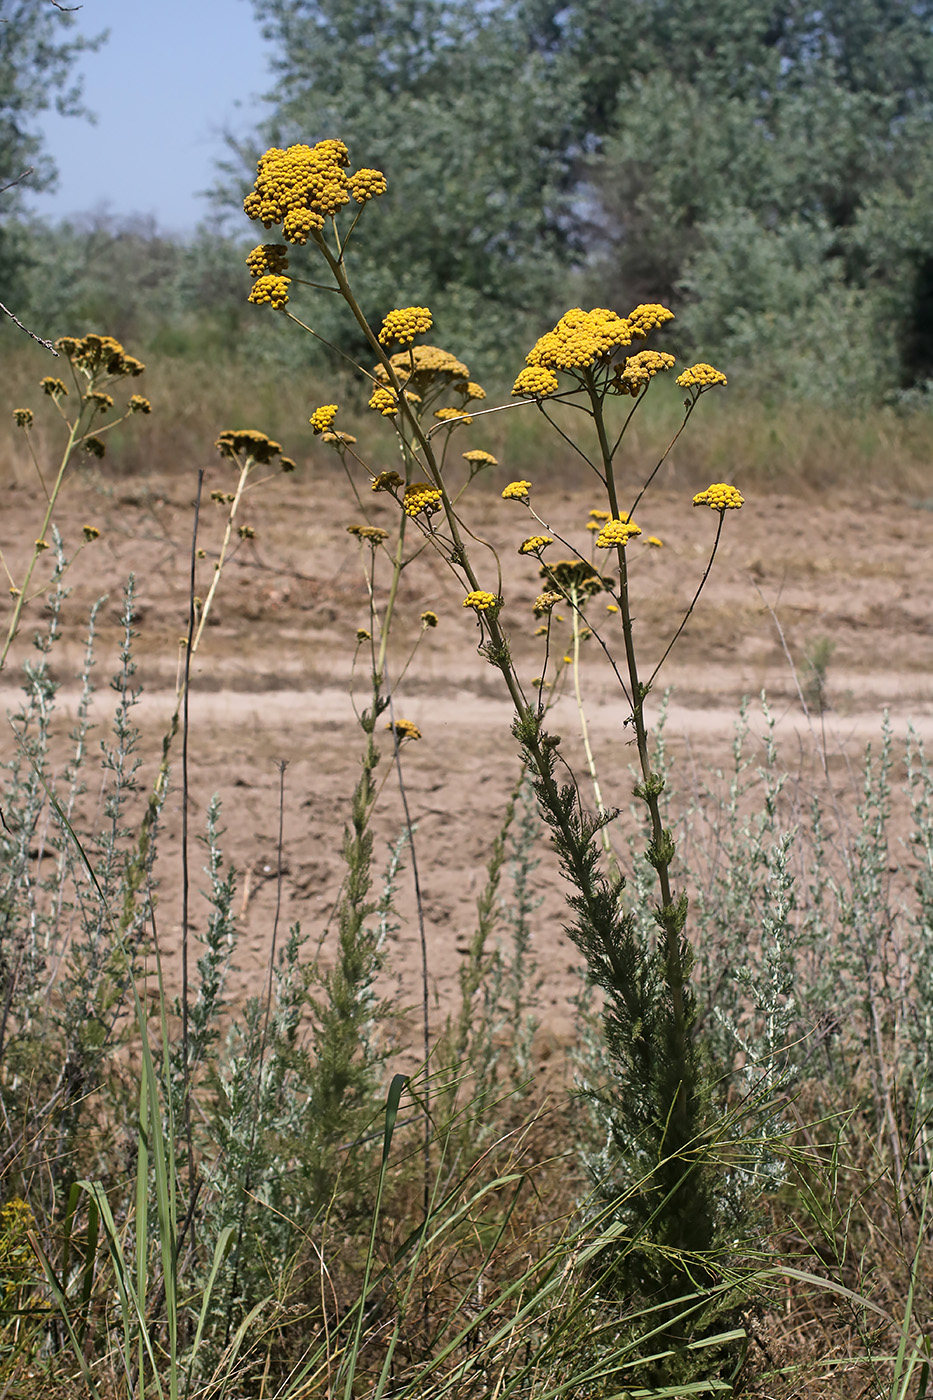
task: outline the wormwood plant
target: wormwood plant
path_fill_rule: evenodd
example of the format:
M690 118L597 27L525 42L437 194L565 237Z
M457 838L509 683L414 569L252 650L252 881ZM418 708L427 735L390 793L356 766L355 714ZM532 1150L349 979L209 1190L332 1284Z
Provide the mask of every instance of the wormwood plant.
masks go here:
M312 336L317 332L288 308L298 287L326 290L341 297L375 356L371 370L357 365L373 411L393 421L398 438L399 470L371 470L352 436L335 428L339 405L321 405L310 418L314 430L339 454L364 512L368 492L387 493L399 506L395 536L368 522L350 527L393 561L392 585L385 598L381 642L372 655L374 683L388 687L386 637L398 570L425 546L434 549L457 581L476 620L479 655L498 671L514 708L513 732L564 873L570 884L568 933L586 957L590 978L605 994L604 1032L615 1075L607 1114L615 1155L613 1177L603 1184L638 1247L622 1251L612 1287L672 1299L685 1284L686 1272L712 1279L719 1224L716 1184L724 1128L698 1043L686 890L676 888L674 841L662 815L663 779L652 766L645 702L711 570L727 512L741 508L744 498L732 484L715 483L693 499L718 517L706 567L685 617L658 657L646 665L635 642L629 556L643 534L633 515L702 396L727 381L708 363L689 366L675 379L684 396L683 422L647 481L627 482L620 461L625 434L654 380L674 369L674 356L659 349L630 350L672 320L672 313L659 304L640 304L625 317L607 309L571 309L531 349L513 387L513 398L541 412L590 472L606 503L592 513L599 568L567 539L569 522L547 522L536 512L530 481L513 481L501 495L527 512L540 528L517 543L518 553L537 565L544 588L534 605L544 643L539 676L525 676L513 658L508 627L518 625L503 594L499 559L469 526L463 495L475 477L495 459L479 449L453 455L453 435L470 426L486 393L455 354L422 341L434 324L427 306L398 307L372 322L353 294L349 255L363 209L387 189L382 172L364 168L348 174L349 156L342 141L267 150L244 208L250 218L281 229L282 242L259 245L246 259L254 280L249 300L270 306ZM547 730L547 690L555 671L558 604L571 612L577 648L584 629L602 651L626 702L622 733L634 740L640 774L634 790L644 813L645 859L654 876L653 933L630 907L623 875L605 837L619 810L605 802L593 752L586 742L594 805L590 805L560 752L560 736ZM320 270L310 279L290 273L290 258L306 245ZM550 410L556 401L578 410L580 431L567 434ZM558 541L571 557L553 563L547 552ZM594 599L610 600L597 620Z

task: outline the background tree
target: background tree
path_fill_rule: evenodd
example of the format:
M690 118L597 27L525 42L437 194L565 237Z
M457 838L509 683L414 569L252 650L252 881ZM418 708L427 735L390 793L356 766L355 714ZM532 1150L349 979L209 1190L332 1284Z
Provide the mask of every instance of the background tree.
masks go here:
M535 324L552 314L569 265L581 252L574 200L579 149L582 76L573 72L556 23L556 3L477 6L466 0L257 0L254 5L275 55L275 116L262 130L250 164L265 145L315 141L336 133L349 144L352 161L385 169L390 189L369 221L366 241L353 251L354 284L376 317L397 304L428 302L443 333L456 338L458 353L488 361L523 337L530 313Z
M2 0L0 7L0 214L8 217L21 209L26 181L18 179L29 169L28 189L47 189L57 176L53 162L43 148L41 136L31 123L38 113L53 106L61 115L88 115L81 101L81 81L73 76L75 62L80 52L99 47L107 35L92 39L69 35L75 18L50 0ZM5 219L0 226L0 300L12 299L18 275L22 274L28 253L21 226L10 227Z

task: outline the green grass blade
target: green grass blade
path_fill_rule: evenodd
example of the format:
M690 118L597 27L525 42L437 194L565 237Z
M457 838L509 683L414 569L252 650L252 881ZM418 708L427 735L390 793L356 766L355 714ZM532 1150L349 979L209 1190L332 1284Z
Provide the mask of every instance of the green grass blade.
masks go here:
M69 1338L75 1356L89 1391L94 1400L101 1400L87 1361L71 1322L66 1297L43 1248L33 1231L26 1230L26 1236L33 1251L43 1270Z

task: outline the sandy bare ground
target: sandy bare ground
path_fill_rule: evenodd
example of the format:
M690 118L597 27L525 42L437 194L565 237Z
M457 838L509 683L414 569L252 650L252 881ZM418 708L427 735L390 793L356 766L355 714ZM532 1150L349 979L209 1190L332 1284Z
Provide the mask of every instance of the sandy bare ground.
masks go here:
M342 880L340 842L362 744L353 708L366 704L367 658L356 653L356 629L370 625L363 558L344 527L363 518L345 482L320 471L269 481L246 514L257 539L240 547L223 579L217 613L194 664L190 708L191 825L198 834L210 796L221 797L226 857L240 872L241 934L233 996L257 991L267 962L275 907L280 764L285 761L282 931L299 919L312 949L334 937L328 921ZM747 506L729 517L711 581L656 687L671 687L666 731L677 784L688 790L699 772L728 761L739 703L766 688L787 766L798 766L822 745L837 767L878 736L884 708L899 740L910 726L933 743L933 613L930 606L933 512L897 503L873 509L749 495ZM462 592L429 551L404 576L389 677L398 676L419 633L422 610L436 610L440 626L425 633L394 700L394 715L415 721L424 736L402 750L422 888L435 1025L456 1002L457 969L475 927L475 903L518 761L500 676L476 654L476 621L461 606ZM73 547L86 520L100 526L103 537L75 563L56 660L62 735L69 727L87 612L95 596L108 593L99 628L96 715L104 725L114 699L105 682L116 667L120 587L130 569L136 574L142 780L151 783L174 694L179 638L185 629L193 492L191 477L154 476L142 485L101 478L73 482L59 519L66 544ZM647 672L660 656L700 580L717 517L691 507L687 491L649 497L637 513L643 528L664 540L663 549L632 548L638 639ZM539 674L542 654L530 606L541 586L534 561L517 557L517 542L539 527L491 484L478 486L467 510L470 529L494 544L503 566L504 619L525 678ZM624 705L611 672L592 641L582 666L590 730L607 801L628 810L633 756ZM564 932L560 879L543 850L534 950L544 975L542 1012L549 1037L567 1034L578 959ZM180 934L178 763L166 810L160 862L159 933L172 980ZM415 1005L420 992L420 943L407 865L399 900L402 925L392 937L388 974L399 1006ZM551 529L588 554L587 512L597 501L581 486L536 493L535 505ZM389 738L383 732L385 786L374 818L379 868L403 821ZM30 489L2 487L4 544L35 538L36 502ZM805 716L785 647L807 687L806 656L821 647L827 657L825 715ZM579 718L568 683L549 722L569 762L580 764ZM203 519L201 591L206 591L221 521L209 505ZM590 613L611 647L619 643L602 599ZM15 708L15 668L4 675L3 708ZM41 611L38 602L17 646L21 660ZM373 497L372 521L387 521L395 505ZM480 551L480 569L497 588L495 559ZM219 464L210 471L205 491L228 482ZM749 722L760 735L764 721L753 703ZM202 886L198 849L191 860ZM195 900L195 928L205 909Z

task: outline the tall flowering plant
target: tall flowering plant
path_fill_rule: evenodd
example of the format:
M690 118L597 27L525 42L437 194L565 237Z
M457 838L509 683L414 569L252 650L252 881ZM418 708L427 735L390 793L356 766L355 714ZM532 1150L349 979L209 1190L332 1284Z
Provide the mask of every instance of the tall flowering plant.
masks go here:
M372 367L355 366L367 385L369 409L392 421L398 435L400 470L371 470L353 437L337 427L339 405L317 407L309 419L315 432L338 453L356 485L394 498L400 511L395 539L370 522L353 527L374 553L384 550L392 564L391 584L365 641L370 645L377 704L389 703L382 690L397 579L412 553L428 546L437 552L463 587L462 605L476 616L480 655L499 673L514 708L513 734L533 780L541 813L571 888L569 935L583 952L592 982L605 993L604 1030L615 1078L606 1110L618 1165L605 1189L639 1248L627 1251L617 1285L671 1300L684 1288L685 1267L712 1279L720 1213L715 1182L724 1118L716 1108L697 1039L687 894L677 879L674 840L662 814L664 779L653 770L645 703L663 663L686 623L712 567L727 513L741 508L744 498L731 483L715 483L693 498L716 516L709 560L689 608L657 665L647 673L639 658L631 597L629 551L645 540L635 515L662 464L705 393L727 384L722 372L703 362L686 368L675 378L685 400L682 424L649 478L633 486L621 473L618 456L626 431L655 380L672 374L676 359L663 349L639 348L673 318L660 304L641 304L624 316L606 308L571 309L531 347L513 385L512 398L539 410L591 471L605 502L590 513L597 563L584 557L535 507L532 482L516 479L501 492L504 500L526 510L536 525L517 545L518 553L536 562L544 585L535 605L545 657L539 676L524 676L510 646L510 610L496 553L491 572L461 516L464 490L495 458L480 449L451 453L453 434L469 427L487 395L455 353L424 342L434 325L429 307L398 307L372 322L353 294L346 254L366 204L387 189L383 173L365 168L351 173L344 143L331 140L266 151L244 208L250 218L280 230L282 242L261 244L248 256L253 302L270 306L314 336L314 328L291 310L296 287L326 288L342 297L373 353ZM639 772L635 792L645 811L645 859L654 873L653 935L627 902L626 883L606 835L619 810L604 802L581 711L594 803L588 805L548 726L547 690L558 604L571 612L575 649L582 635L595 637L611 664L626 705L622 726L634 736ZM312 280L295 276L289 267L296 249L306 245L321 272ZM558 401L581 409L581 431L568 437L552 411ZM548 552L558 541L571 557L554 562ZM597 622L592 604L597 594L606 605ZM620 401L627 408L618 427Z

